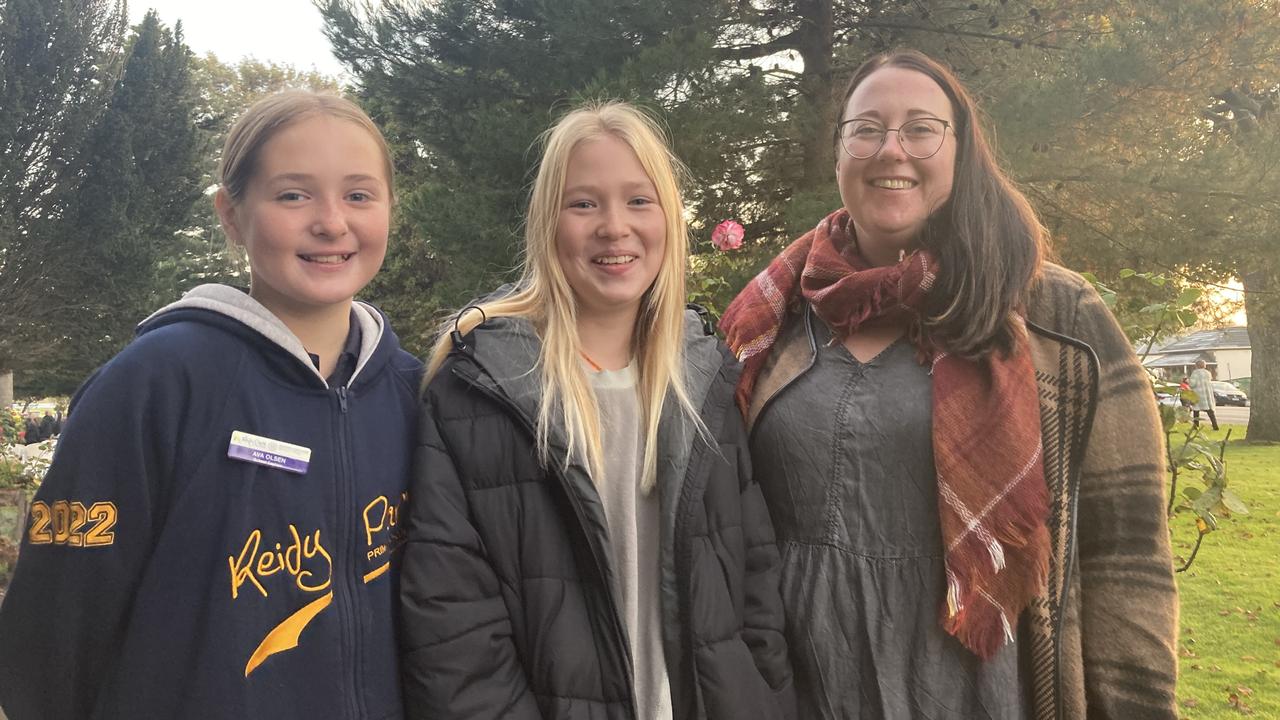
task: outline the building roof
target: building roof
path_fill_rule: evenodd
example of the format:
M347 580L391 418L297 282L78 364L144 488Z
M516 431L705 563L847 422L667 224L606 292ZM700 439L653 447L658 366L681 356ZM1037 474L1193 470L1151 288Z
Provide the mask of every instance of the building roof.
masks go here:
M1219 329L1199 331L1168 340L1152 348L1149 354L1162 354L1196 352L1212 350L1239 349L1250 349L1247 327L1229 327Z
M1179 367L1183 366L1194 365L1196 361L1202 359L1202 353L1198 352L1189 352L1185 353L1176 353L1149 357L1144 363L1145 366L1154 368L1161 367Z

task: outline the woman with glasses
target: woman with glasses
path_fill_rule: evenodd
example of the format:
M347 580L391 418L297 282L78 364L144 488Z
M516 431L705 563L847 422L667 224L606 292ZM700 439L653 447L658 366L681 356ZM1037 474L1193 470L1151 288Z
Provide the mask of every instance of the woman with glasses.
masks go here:
M854 719L979 718L998 720L1174 717L1176 598L1163 506L1160 428L1150 389L1129 344L1092 287L1078 275L1045 261L1044 232L1028 203L999 167L978 123L978 108L951 71L916 51L897 51L873 57L854 73L838 109L835 171L843 206L783 251L732 303L721 322L730 345L745 363L737 398L749 424L752 461L774 520L783 558L782 589L801 717Z

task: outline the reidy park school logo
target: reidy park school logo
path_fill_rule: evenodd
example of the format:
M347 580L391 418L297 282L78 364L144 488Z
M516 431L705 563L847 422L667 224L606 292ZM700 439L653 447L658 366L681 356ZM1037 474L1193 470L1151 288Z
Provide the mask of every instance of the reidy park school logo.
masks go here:
M262 528L251 531L237 553L227 556L232 602L240 602L243 596L269 599L273 592L301 594L301 606L269 631L247 661L244 673L246 678L270 656L298 647L304 629L333 602L334 561L319 528L305 531L291 522L278 537L265 538ZM404 533L398 528L401 507L408 494L403 492L395 503L385 495L380 495L364 506L362 513L362 534L366 541L365 567L348 571L359 573L364 584L369 584L388 571L391 561L391 552L404 542ZM300 475L308 472L312 452L310 448L237 430L232 433L226 456L232 459Z
M249 585L248 593L255 589L263 598L271 596L266 584L273 583L274 576L281 575L292 580L283 588L292 588L305 594L326 593L303 606L270 631L250 657L245 668L246 677L269 656L296 647L304 628L333 601L332 589L333 562L330 553L324 548L320 529L303 536L294 524L288 524L288 539L262 549L263 532L256 528L246 540L238 556L229 556L231 593L233 600L238 600L245 585Z
M274 593L289 593L301 595L302 605L269 631L247 661L244 674L246 678L270 656L298 647L304 629L333 602L332 582L334 574L334 562L320 529L304 531L291 522L278 539L268 540L260 528L250 533L237 553L228 557L230 588L233 602L246 601L250 598L269 598ZM360 574L363 584L369 584L387 572L390 567L392 552L404 543L404 533L399 527L402 507L408 493L402 493L395 503L384 494L375 498L363 508L360 531L367 543L364 568L350 570Z

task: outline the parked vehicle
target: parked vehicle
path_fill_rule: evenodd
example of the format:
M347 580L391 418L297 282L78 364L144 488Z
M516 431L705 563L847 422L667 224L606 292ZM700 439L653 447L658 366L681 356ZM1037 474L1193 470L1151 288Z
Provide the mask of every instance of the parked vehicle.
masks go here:
M1216 405L1235 406L1247 407L1249 404L1248 398L1244 391L1229 382L1223 381L1213 381L1213 387L1214 397Z

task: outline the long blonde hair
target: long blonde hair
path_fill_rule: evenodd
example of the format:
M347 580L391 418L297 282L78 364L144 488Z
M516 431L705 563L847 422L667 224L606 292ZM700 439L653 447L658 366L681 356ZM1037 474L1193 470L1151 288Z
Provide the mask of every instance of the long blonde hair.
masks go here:
M456 327L464 336L487 317L523 317L531 321L541 340L538 362L542 390L537 420L536 445L542 463L549 463L549 432L558 420L564 422L570 458L582 452L594 479L601 479L604 467L598 404L580 358L580 343L577 331L575 296L556 257L557 227L570 155L581 142L609 135L629 145L654 185L665 217L666 243L658 275L643 297L634 332L645 443L641 480L643 490L648 493L656 483L658 427L669 391L698 427L701 423L686 390L684 374L684 316L688 235L678 177L684 170L678 159L673 155L656 120L630 104L614 101L589 103L568 113L539 138L544 151L533 186L526 218L524 264L521 278L514 293L476 306L479 311L463 312ZM443 328L428 360L426 380L433 378L451 350L452 318Z

